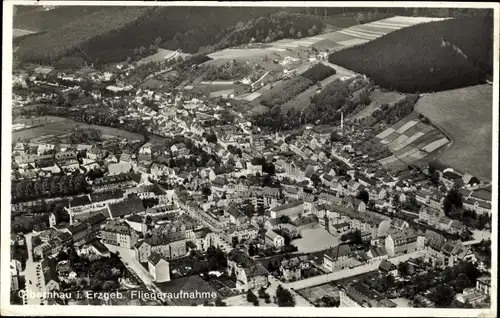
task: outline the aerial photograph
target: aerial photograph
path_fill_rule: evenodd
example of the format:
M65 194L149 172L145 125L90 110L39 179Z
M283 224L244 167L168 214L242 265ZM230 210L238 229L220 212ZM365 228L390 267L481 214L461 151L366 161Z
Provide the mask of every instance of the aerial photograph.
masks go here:
M494 118L499 106L494 109L494 10L490 8L359 7L230 6L103 5L96 1L96 5L15 5L13 11L12 50L11 153L3 154L10 162L10 197L10 261L10 297L11 306L94 305L124 306L313 307L489 309L496 304L496 260L492 260L492 233L496 214L493 153Z

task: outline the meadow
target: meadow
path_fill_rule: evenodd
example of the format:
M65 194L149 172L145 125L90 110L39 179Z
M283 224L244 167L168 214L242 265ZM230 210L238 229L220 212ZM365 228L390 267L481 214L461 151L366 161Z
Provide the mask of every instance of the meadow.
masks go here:
M439 161L462 172L471 174L486 180L491 180L492 176L492 123L493 119L492 97L493 91L491 85L479 85L469 87L430 94L421 97L415 107L416 111L424 115L452 139L452 145L438 157Z

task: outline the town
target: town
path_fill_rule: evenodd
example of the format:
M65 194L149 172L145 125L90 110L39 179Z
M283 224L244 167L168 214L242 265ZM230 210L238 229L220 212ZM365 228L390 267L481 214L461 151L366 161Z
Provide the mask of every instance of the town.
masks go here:
M339 113L331 125L321 122L283 129L266 129L254 120L245 99L263 87L310 70L334 69L327 77L341 70L326 60L331 51L300 46L296 59L285 49L264 63L286 66L279 76L267 76L266 69L234 59L210 70L218 80L221 71L250 69L233 88L209 92L197 89L206 84L192 79L207 71L204 57L175 51L158 63L147 64L131 61L106 66L88 65L74 71L61 72L49 65L13 70L12 172L11 177L11 303L29 305L118 305L335 307L393 307L485 308L490 306L491 271L492 181L431 161L418 165L409 164L395 172L379 160L389 155L381 144L369 149L362 142L391 127L392 122L376 129ZM337 83L355 91L370 84L365 75L353 74L337 76ZM152 299L132 296L150 293L176 293L181 292L211 295L207 298ZM85 292L110 292L119 291L125 298L80 297ZM242 51L263 46L253 40ZM65 297L45 297L55 290L64 293ZM411 129L411 122L398 130Z

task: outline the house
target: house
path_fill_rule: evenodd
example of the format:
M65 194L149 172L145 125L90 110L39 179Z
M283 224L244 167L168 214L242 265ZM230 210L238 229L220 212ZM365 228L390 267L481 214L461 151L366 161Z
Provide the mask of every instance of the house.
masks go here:
M242 292L244 292L250 289L257 289L268 285L268 271L262 266L260 262L257 262L243 252L236 249L234 249L227 255L227 259L228 267L227 265L228 274L232 276L234 274L236 277L236 289Z
M285 259L281 261L280 267L280 271L281 275L285 281L293 281L302 279L302 274L304 270L311 268L311 263L307 256L303 255L304 256L294 257L290 259Z
M356 265L355 253L353 252L348 244L339 244L324 254L324 258L323 263L324 268L329 271L332 272L352 267Z
M470 245L465 245L460 241L448 241L441 247L441 253L443 257L444 264L451 267L457 264L462 261L475 261L475 256L472 249Z
M112 220L103 226L101 230L102 240L104 244L107 244L125 248L132 249L137 242L138 238L137 234L126 222L122 222L117 220Z
M111 219L122 219L129 215L136 214L144 213L146 210L141 199L137 198L133 198L125 201L109 204L109 212Z
M340 296L340 307L356 308L369 307L394 308L398 306L393 302L385 297L380 293L370 287L362 281L355 280L345 285L341 285Z
M265 238L266 244L268 244L272 246L277 249L281 248L285 245L285 241L283 237L275 232L271 229L272 230L268 230L265 234Z
M367 254L371 259L372 263L373 262L386 259L388 258L388 254L384 246L370 246L370 248Z
M391 276L396 277L398 276L398 269L396 265L386 259L383 259L378 268L380 273L388 275L387 274L393 275Z
M304 202L300 200L298 200L286 204L275 207L270 210L270 216L274 219L279 218L282 216L287 216L291 218L295 218L299 216L300 214L304 213Z
M170 271L169 262L157 253L152 253L148 260L148 270L155 283L161 283L170 281Z
M238 226L239 225L247 221L248 218L247 218L246 214L237 207L234 205L230 205L226 211L229 216L230 220L230 222Z
M443 172L440 179L445 185L447 189L452 189L455 184L463 187L464 183L461 175L453 171L448 170L448 171Z

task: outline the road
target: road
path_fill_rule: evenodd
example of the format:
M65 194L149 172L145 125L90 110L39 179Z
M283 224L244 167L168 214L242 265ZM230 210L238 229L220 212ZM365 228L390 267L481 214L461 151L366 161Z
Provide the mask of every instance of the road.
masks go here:
M294 282L286 283L282 283L283 287L291 289L298 290L305 288L323 284L333 281L355 276L372 271L377 269L381 261L376 262L355 267L351 269L346 269L323 275L309 278L307 279ZM411 258L417 258L425 255L425 250L417 251L412 253L406 254L391 258L389 260L396 265Z
M41 268L41 262L35 262L33 258L32 251L32 232L25 235L26 244L28 251L28 258L26 262L26 267L24 273L25 274L26 286L25 290L26 292L23 297L23 303L27 305L40 305L41 303L46 304L46 300L38 296L44 291L45 284L43 276L43 272ZM38 278L37 271L37 266L40 266L40 275Z

